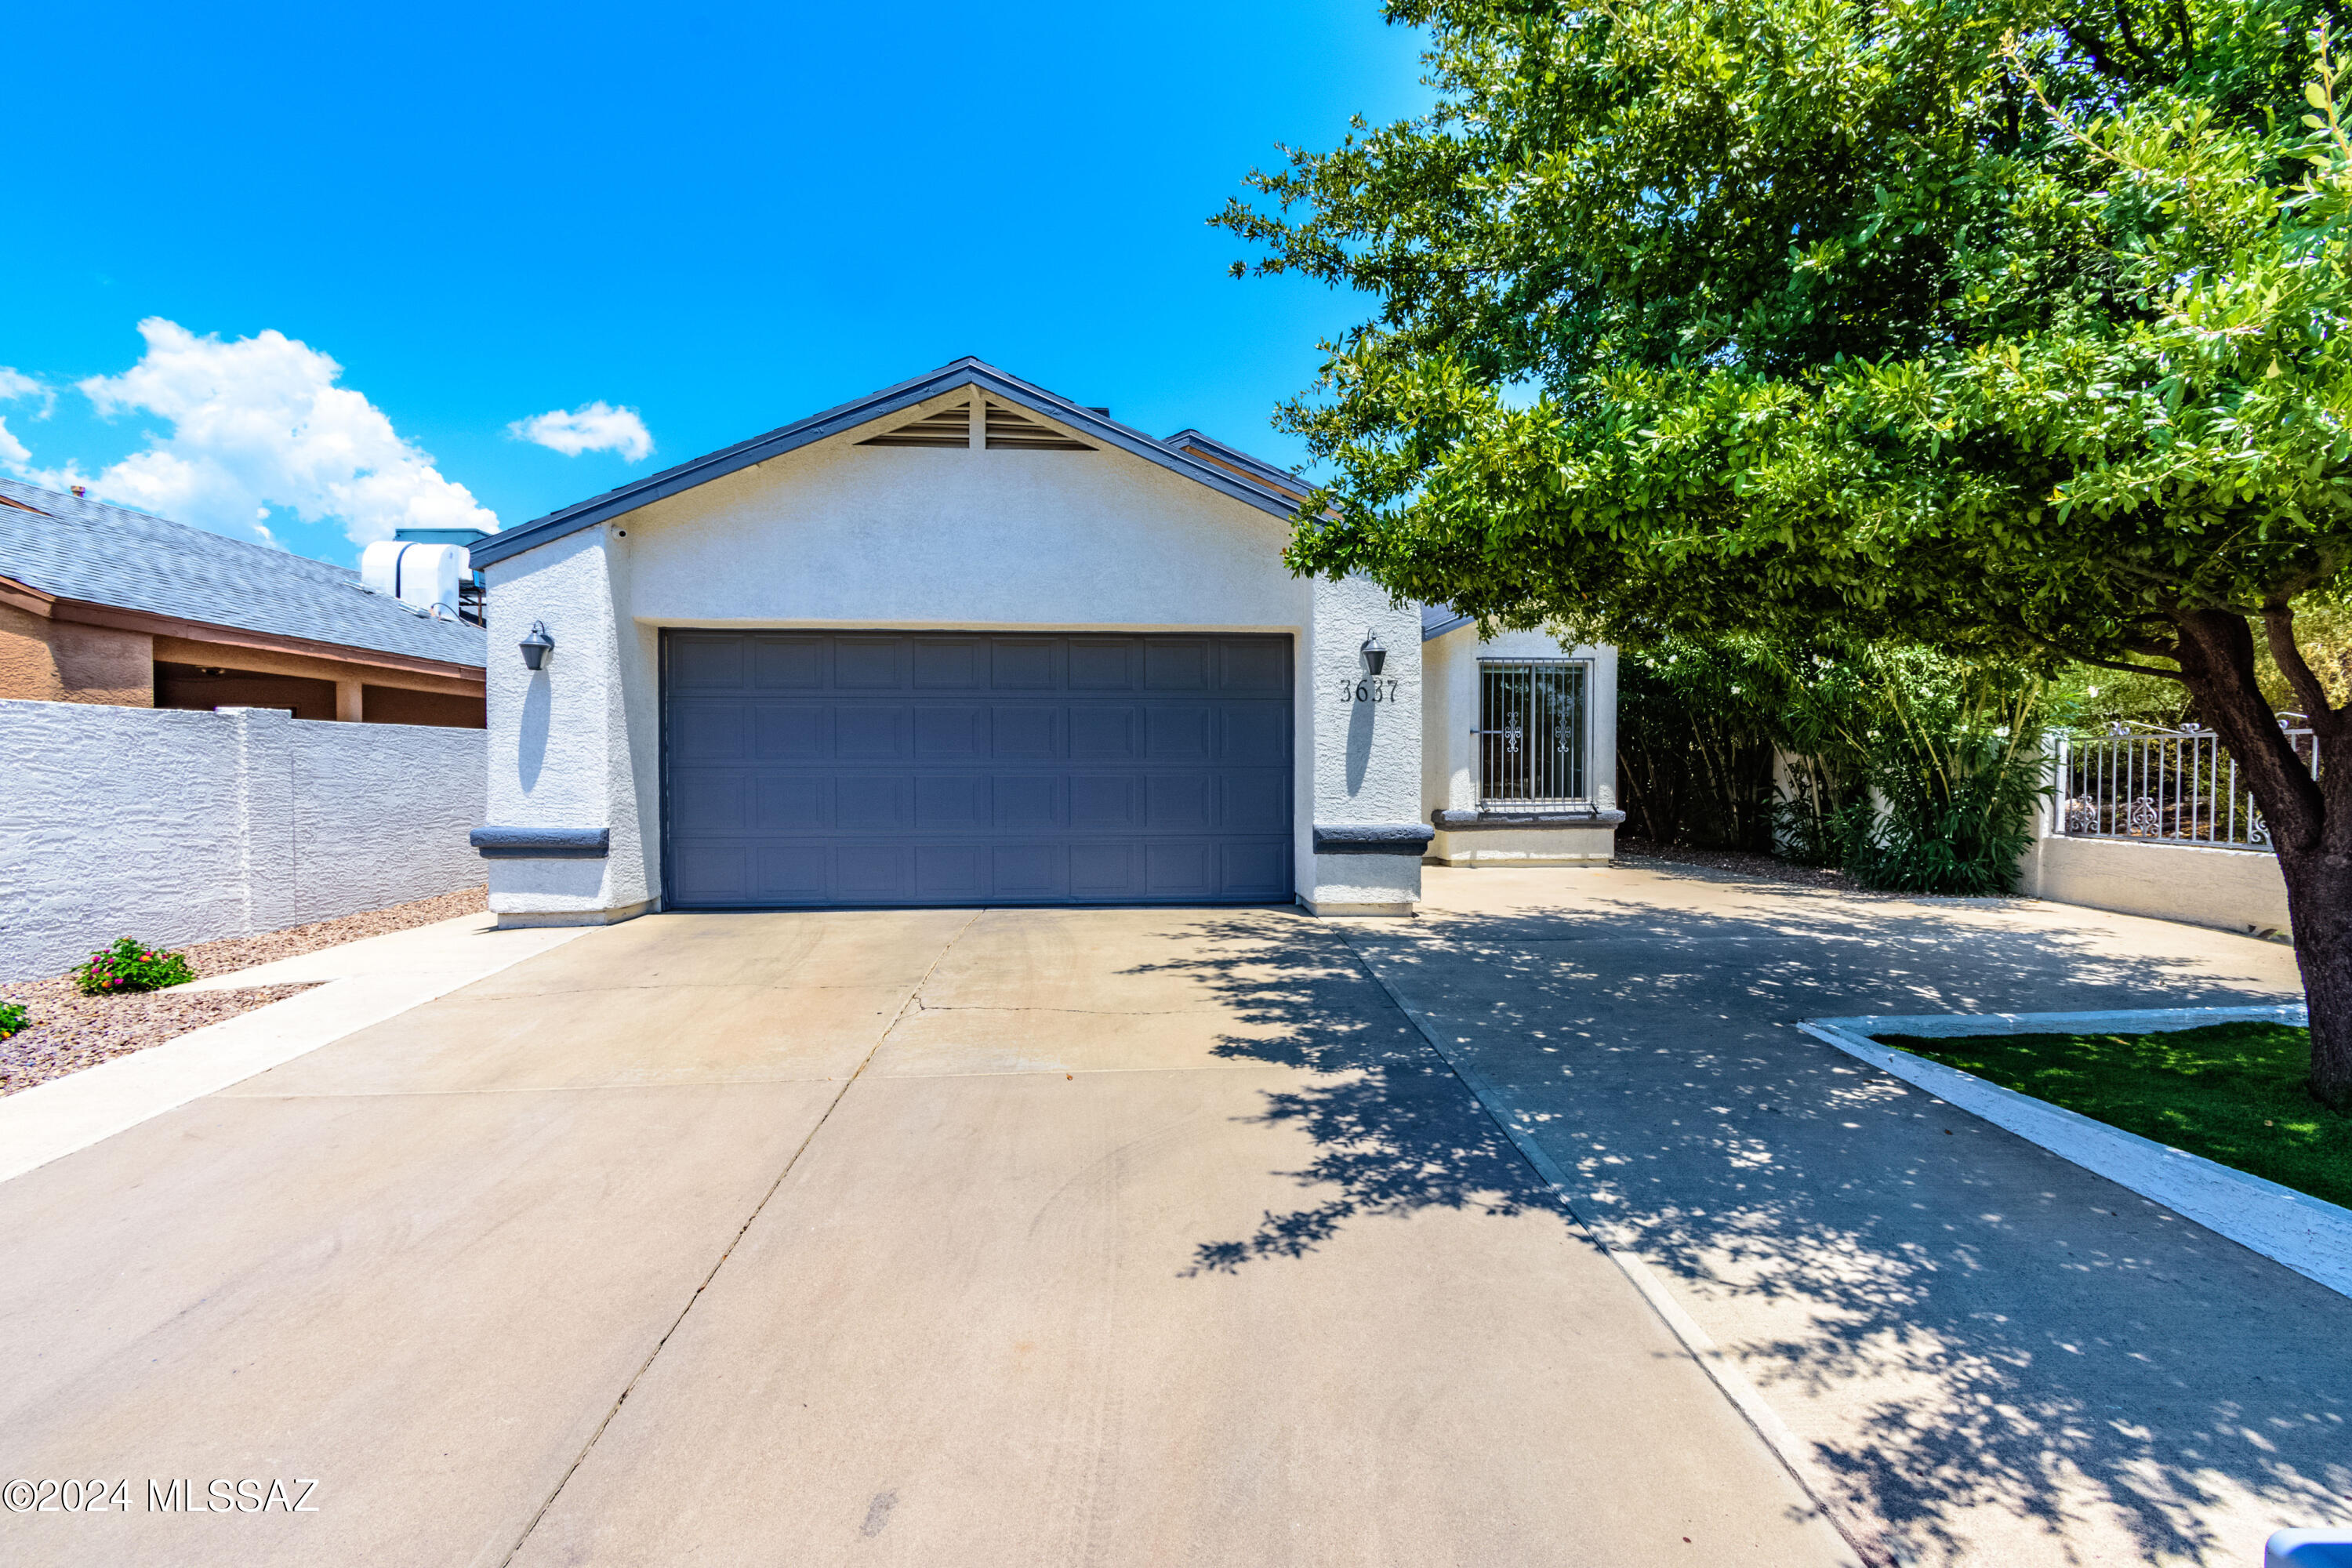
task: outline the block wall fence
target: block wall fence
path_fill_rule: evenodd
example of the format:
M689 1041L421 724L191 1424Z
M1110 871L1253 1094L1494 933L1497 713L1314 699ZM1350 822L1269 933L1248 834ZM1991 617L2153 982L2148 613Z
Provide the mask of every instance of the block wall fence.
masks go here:
M483 818L487 761L485 731L299 721L275 710L190 711L6 700L0 706L0 982L58 973L120 935L171 946L272 931L480 885L484 874L467 836Z

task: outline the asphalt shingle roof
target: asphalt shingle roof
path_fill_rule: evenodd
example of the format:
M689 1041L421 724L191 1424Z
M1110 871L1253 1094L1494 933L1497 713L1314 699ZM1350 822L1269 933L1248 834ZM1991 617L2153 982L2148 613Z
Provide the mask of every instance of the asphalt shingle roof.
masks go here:
M479 668L486 666L484 628L456 621L436 619L362 587L356 571L1 477L0 495L46 515L0 504L0 574L56 596L215 626Z

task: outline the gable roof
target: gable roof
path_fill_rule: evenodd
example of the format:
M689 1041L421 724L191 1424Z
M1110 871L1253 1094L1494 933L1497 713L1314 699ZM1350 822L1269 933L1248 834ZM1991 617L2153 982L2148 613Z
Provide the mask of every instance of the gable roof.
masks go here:
M487 663L484 628L457 621L436 619L365 588L352 570L89 500L0 477L0 576L57 598L217 626L480 668Z
M474 549L471 559L477 568L499 561L969 384L978 386L986 396L1044 416L1107 447L1116 447L1276 517L1288 518L1297 500L1263 476L1280 472L1260 463L1258 474L1162 442L968 355L923 375L653 475L499 534Z
M1213 437L1195 428L1188 428L1164 438L1163 445L1181 451L1186 451L1224 467L1237 470L1262 484L1293 499L1294 508L1314 487L1310 481Z

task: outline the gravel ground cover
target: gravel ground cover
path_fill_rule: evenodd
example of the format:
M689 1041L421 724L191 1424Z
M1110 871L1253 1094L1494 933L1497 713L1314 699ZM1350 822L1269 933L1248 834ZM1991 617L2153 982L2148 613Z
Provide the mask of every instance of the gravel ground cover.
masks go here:
M1751 879L1862 894L1867 894L1853 878L1842 870L1802 866L1768 855L1743 851L1664 845L1619 834L1615 841L1614 854L1620 861L1639 864L1674 864L1727 872Z
M25 1004L29 1015L28 1027L0 1042L0 1097L178 1037L311 988L306 983L191 994L177 988L151 993L86 997L79 994L68 976L0 984L0 1000ZM485 910L487 890L478 888L268 933L189 945L184 951L199 977L223 974L354 941Z

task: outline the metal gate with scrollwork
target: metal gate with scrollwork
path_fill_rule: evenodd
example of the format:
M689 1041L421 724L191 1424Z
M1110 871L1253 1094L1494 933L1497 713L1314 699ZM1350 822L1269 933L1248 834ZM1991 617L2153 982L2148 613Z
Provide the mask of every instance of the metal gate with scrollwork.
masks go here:
M2191 722L2172 728L2117 721L2104 728L2059 738L2058 776L2062 788L2060 831L2064 837L2150 839L2254 848L2270 848L2268 830L2231 758L2214 731ZM2298 757L2316 774L2321 764L2318 739L2297 713L2286 713L2276 721Z
M1586 757L1588 661L1570 659L1481 660L1479 664L1480 721L1475 735L1479 763L1479 803L1483 806L1580 803L1588 798Z

